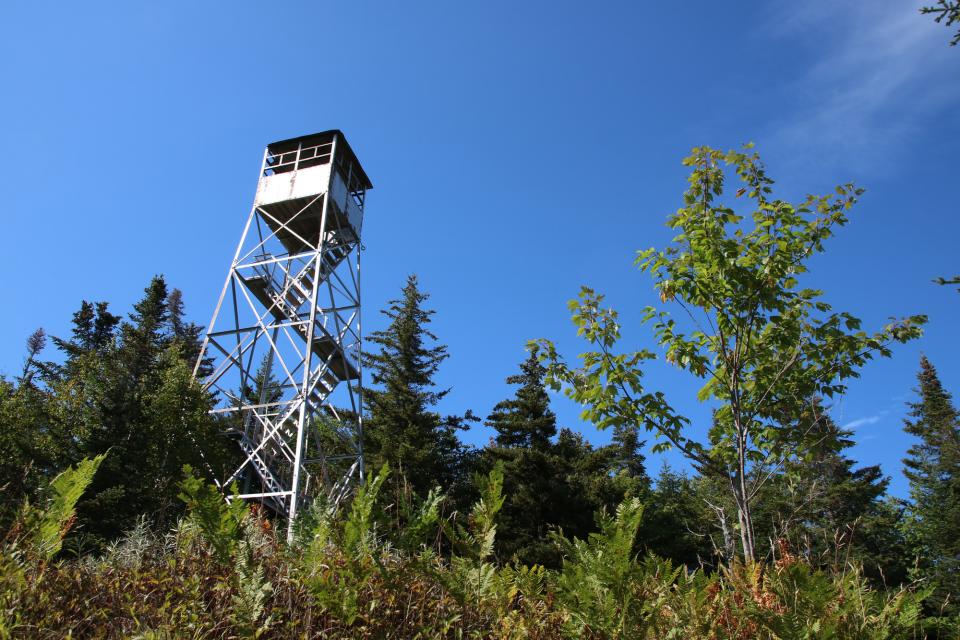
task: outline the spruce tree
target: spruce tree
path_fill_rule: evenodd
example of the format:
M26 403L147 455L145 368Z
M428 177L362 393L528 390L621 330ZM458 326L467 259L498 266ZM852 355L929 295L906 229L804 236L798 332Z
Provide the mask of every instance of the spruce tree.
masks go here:
M761 513L768 514L769 536L789 538L795 548L802 548L812 561L824 564L836 563L838 557L855 561L862 565L866 577L878 586L897 586L907 578L907 553L899 528L900 510L885 498L890 479L884 475L879 465L859 466L845 452L855 445L851 431L840 428L816 401L813 405L814 416L804 416L793 426L816 443L802 459L789 461L764 496L770 504L761 507Z
M182 303L174 296L175 310L172 314L166 281L159 275L152 280L126 322L108 312L106 303L84 303L75 315L72 338L53 340L66 357L63 365L49 365L48 382L51 400L50 418L71 434L64 439L71 452L71 462L109 452L83 499L77 504L78 530L98 546L118 536L135 523L137 516L146 515L159 525L167 524L182 510L176 489L184 463L205 470L224 461L228 453L215 422L209 417L210 398L191 376L195 357L191 352L191 332L182 317Z
M791 419L787 414L778 417L780 436L789 441L810 443L803 457L786 460L761 477L750 479L759 489L756 495L755 528L760 556L769 558L779 552L779 544L786 543L795 553L801 553L815 566L843 570L846 563L853 562L861 566L866 577L877 587L900 585L907 578L908 554L900 528L902 509L886 495L889 481L878 464L861 467L846 453L855 444L850 431L842 428L833 421L820 400L812 400L807 411ZM725 486L728 481L722 474L705 473L693 481L702 507L692 529L696 534L710 536L715 553L727 561L734 556L734 537L737 531L736 506Z
M135 304L129 320L121 325L121 362L127 375L127 382L134 386L155 372L155 365L160 354L173 338L169 325L170 316L168 302L168 289L163 277L157 276L151 280L142 299Z
M497 432L490 445L482 452L481 467L485 470L501 463L503 468L505 501L498 519L497 552L503 561L515 557L525 564L557 565L560 558L547 536L550 527L561 519L556 512L561 505L565 506L568 487L558 458L553 450L551 439L557 432L555 413L551 412L543 380L546 371L533 351L520 366L520 373L506 377L507 384L520 385L513 397L497 403L485 424Z
M365 453L367 468L377 469L386 461L394 471L390 478L396 491L405 485L422 497L434 486L448 488L461 478L463 449L456 435L457 430L464 427L462 418L443 417L433 409L449 390L438 389L434 381L440 365L448 357L446 345L437 344L437 337L426 328L435 312L423 307L429 296L419 290L416 276L410 275L400 298L389 302L389 307L381 312L391 321L387 328L373 333L367 340L380 347L379 353L364 353L364 365L371 374L372 387L364 390L368 415L365 422Z
M710 563L714 555L711 540L713 525L713 515L709 512L699 491L703 484L700 478L691 478L675 471L665 461L656 479L655 485L644 502L644 512L640 530L641 545L647 550L676 563L692 567Z
M59 379L67 378L76 373L84 356L92 355L101 356L115 346L116 328L122 318L109 312L109 303L102 301L94 303L83 301L79 310L72 315L72 334L69 340L56 337L52 337L52 342L64 355L64 363L45 362L40 369L46 377L47 382L53 382Z
M273 352L268 352L262 359L254 375L253 386L248 385L244 391L247 401L253 404L268 404L278 402L282 396L283 391L279 382L274 374L274 356Z
M944 389L932 364L924 355L920 361L918 401L909 404L910 411L905 421L905 431L919 439L908 451L904 463L911 490L911 525L908 531L914 543L920 562L920 569L936 588L930 602L932 611L953 615L959 613L960 585L960 414L953 404L951 394Z
M51 417L50 393L40 382L36 373L44 367L37 359L45 344L45 334L40 328L27 339L27 354L21 375L10 382L0 375L0 476L0 528L8 525L20 508L25 498L33 500L42 486L66 465L71 442L69 433L64 433Z
M182 356L189 364L193 365L199 356L202 347L203 337L203 327L185 319L184 305L182 293L179 289L175 288L170 291L166 302L169 315L169 323L173 340L179 342L182 348ZM208 356L201 362L197 372L197 377L201 379L208 377L213 371L213 358Z
M117 346L100 357L89 358L79 376L86 399L93 410L87 421L83 440L84 456L98 455L109 450L110 454L101 465L85 497L78 504L78 515L88 533L99 543L120 535L141 513L159 510L158 494L152 491L156 478L152 468L155 459L147 454L155 450L151 443L156 434L145 423L145 413L151 392L160 384L160 357L170 338L168 328L167 285L161 277L153 277L142 299L135 304L128 320L120 324Z
M624 424L614 427L612 440L615 453L615 469L618 474L641 481L646 485L650 482L646 472L645 459L642 450L645 442L640 439L637 426Z
M618 461L621 451L617 445L594 447L580 434L569 428L561 428L552 449L556 466L553 477L557 482L552 494L554 500L550 522L560 528L567 534L584 539L595 530L595 514L601 510L612 511L628 494L637 496L648 488L644 482L618 472Z
M594 528L594 515L598 510L613 508L628 493L635 495L648 487L639 442L626 428L618 431L613 444L595 449L579 435L565 428L558 433L555 414L551 409L544 381L546 372L534 350L520 366L520 373L507 377L507 384L518 385L513 396L496 404L485 423L497 432L490 444L481 452L480 467L486 471L499 463L503 468L505 501L498 520L497 553L502 562L516 559L525 564L538 564L558 568L561 563L560 552L546 534L552 529L561 529L568 535L584 537Z
M557 434L556 417L549 407L549 399L544 386L545 368L541 365L535 351L531 351L530 355L521 365L521 373L510 376L506 379L507 384L520 385L514 398L502 401L497 404L485 423L497 431L495 442L500 447L523 447L543 450L549 447L551 438Z

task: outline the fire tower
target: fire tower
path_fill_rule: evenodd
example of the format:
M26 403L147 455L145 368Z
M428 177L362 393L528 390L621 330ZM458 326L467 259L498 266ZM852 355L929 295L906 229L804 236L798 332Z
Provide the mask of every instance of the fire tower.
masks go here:
M373 187L341 131L333 130L268 144L265 151L254 202L211 321L194 373L218 400L213 412L222 422L226 432L239 446L238 465L220 484L224 489L237 481L242 498L255 500L289 520L288 536L299 509L321 493L335 507L363 477L360 294L360 242L366 192Z

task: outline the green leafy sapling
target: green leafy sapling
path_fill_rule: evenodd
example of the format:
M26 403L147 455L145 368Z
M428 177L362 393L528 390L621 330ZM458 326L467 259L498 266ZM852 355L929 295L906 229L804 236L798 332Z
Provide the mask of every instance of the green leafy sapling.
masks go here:
M642 320L650 326L666 361L704 382L697 397L714 405L713 423L704 439L693 438L688 420L675 411L662 392L649 391L644 384L642 367L657 356L648 350L616 353L621 328L616 311L603 307L603 296L586 287L570 305L577 331L592 346L579 367L568 366L548 339L535 342L548 366L546 382L584 406L582 416L599 427L644 428L658 436L653 450L679 449L700 472L720 478L728 488L736 508L741 552L747 561L755 558L752 504L762 486L789 460L806 457L815 443L815 424L796 423L801 415L814 415L817 399L838 397L871 357L891 355L891 344L917 339L927 318L918 315L894 321L873 334L861 330L861 321L847 312L834 312L819 290L801 287L799 280L811 258L824 250L825 241L848 222L847 213L863 192L851 183L837 187L834 195L808 196L797 205L772 197L772 184L757 154L748 147L741 152L698 147L683 163L692 168L683 205L666 223L678 233L666 248L640 251L636 261L641 270L651 275L664 308L647 307ZM751 202L751 212L745 217L721 200L731 169L741 183L734 196Z

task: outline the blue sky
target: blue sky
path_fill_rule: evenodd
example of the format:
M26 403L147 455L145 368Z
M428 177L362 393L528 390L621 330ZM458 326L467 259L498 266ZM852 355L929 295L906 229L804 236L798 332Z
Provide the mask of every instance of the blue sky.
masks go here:
M814 262L808 283L825 289L827 300L877 328L891 316L925 312L931 319L925 338L868 367L832 411L838 422L855 427L858 460L882 464L898 494L906 492L899 461L909 443L900 426L921 351L931 357L947 387L960 394L957 324L960 295L930 280L957 272L956 140L960 139L960 48L948 48L949 31L916 12L918 4L894 0L813 2L724 3L416 2L6 3L0 23L0 141L0 186L5 194L0 371L12 374L22 365L24 338L38 326L62 336L81 299L106 300L125 312L155 272L183 291L190 316L207 323L253 197L262 149L270 141L330 128L343 129L374 182L364 227L364 295L366 331L383 326L377 310L398 293L408 273L417 273L437 312L434 329L452 353L438 381L453 388L442 409L483 414L510 392L502 380L517 368L527 339L551 336L570 355L578 351L565 304L586 283L607 294L626 324L626 346L652 345L638 325L640 308L654 301L649 281L632 267L633 251L668 241L664 218L679 206L686 175L680 161L694 145L730 147L754 140L785 197L797 198L852 179L868 189L850 224ZM647 379L700 425L709 412L692 397L697 385L667 367L655 366ZM578 408L558 398L560 420L601 443L608 437L577 421ZM481 427L465 438L482 444L490 435Z

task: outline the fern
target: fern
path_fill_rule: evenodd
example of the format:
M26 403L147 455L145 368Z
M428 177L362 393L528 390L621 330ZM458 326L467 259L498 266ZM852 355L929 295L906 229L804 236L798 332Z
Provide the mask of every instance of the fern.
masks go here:
M840 573L816 570L805 560L785 552L769 564L738 565L707 575L650 555L636 557L635 539L643 512L638 500L626 500L612 515L598 514L598 531L583 540L552 534L565 554L560 573L518 564L497 568L493 559L497 515L503 503L502 476L498 470L479 480L481 497L463 520L442 523L454 551L449 563L421 549L423 537L439 521L439 492L421 503L400 505L410 530L398 533L413 554L392 547L381 534L378 498L388 470L383 469L336 516L320 501L299 526L298 547L286 548L268 522L248 515L243 503L227 504L215 489L188 474L181 492L191 511L165 539L141 523L99 560L72 558L52 564L33 550L43 537L67 529L80 486L89 481L91 466L84 463L58 480L47 510L24 508L31 520L19 522L0 547L0 638L46 636L170 638L244 637L419 638L637 638L683 640L690 638L921 638L923 590L873 591L855 568ZM939 627L940 637L953 637L952 628ZM55 549L44 541L44 553Z
M232 559L243 536L244 524L249 515L249 507L245 502L235 497L231 502L225 500L216 487L200 479L189 465L184 465L185 479L181 481L179 498L186 503L191 517L200 529L205 539L213 549L216 559L222 564L226 564ZM236 497L236 486L233 493Z
M548 571L541 565L528 566L519 564L514 566L506 566L501 569L498 577L502 586L502 590L511 602L519 596L531 600L542 597L546 588Z
M105 566L115 566L127 568L138 568L151 552L155 552L158 545L158 541L151 531L146 516L139 516L133 528L129 530L119 539L108 545L100 563Z
M399 547L405 551L412 553L423 550L429 538L436 529L440 521L440 506L446 497L437 486L429 492L425 499L416 506L412 503L413 498L405 499L400 503L401 518L406 524L399 533L397 540Z
M587 540L567 540L560 532L552 535L564 553L564 563L557 583L560 599L571 614L567 631L574 637L581 637L589 632L612 638L630 637L631 630L638 625L642 616L643 602L634 597L633 589L642 582L643 575L635 561L633 550L637 532L641 522L643 507L637 498L629 498L619 505L614 518L604 514L598 515L599 532L590 534Z
M106 454L102 454L91 459L83 459L74 467L70 467L55 477L47 489L48 496L45 508L39 508L26 502L22 507L0 550L0 639L13 637L22 626L22 604L24 596L41 583L47 562L60 552L64 538L74 522L77 502L91 482Z
M257 562L249 545L245 545L244 552L240 553L235 564L236 580L236 591L231 600L233 621L243 637L257 638L271 627L272 620L268 617L261 625L260 620L265 612L268 599L274 590L271 583L266 580L263 567Z
M380 551L376 530L375 508L381 487L390 473L386 463L376 475L358 489L341 529L336 526L331 509L324 508L312 514L314 529L304 557L307 584L313 596L323 609L332 613L347 625L352 625L360 614L359 604L361 592L369 587L383 571L378 558ZM376 603L370 605L371 612Z
M71 467L56 476L49 486L50 498L45 509L38 511L28 505L24 508L23 519L32 525L27 528L31 531L30 544L40 557L49 560L61 550L63 540L73 523L76 512L76 504L91 482L106 454L102 454L91 459L83 459L75 467Z
M471 510L466 528L458 523L445 523L445 529L456 551L450 562L451 572L443 578L445 585L461 602L478 604L481 599L494 593L496 588L496 568L489 560L493 555L496 532L496 517L505 501L502 493L503 479L503 465L499 464L486 476L477 478L481 496Z
M369 554L373 551L375 545L376 537L374 525L373 512L381 487L389 475L389 470L386 462L381 468L377 475L359 488L352 502L351 507L344 524L342 547L347 553L358 557Z
M907 636L919 621L922 595L901 590L891 593L870 590L857 568L836 576L813 568L809 564L790 558L786 562L780 561L764 572L747 567L733 570L730 580L740 592L750 596L744 599L745 614L776 637L897 638Z
M474 505L468 518L468 526L464 527L458 523L447 527L447 532L459 555L476 563L483 562L492 556L496 533L496 517L505 501L502 492L504 474L502 464L498 464L487 476L478 478L481 497Z

